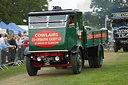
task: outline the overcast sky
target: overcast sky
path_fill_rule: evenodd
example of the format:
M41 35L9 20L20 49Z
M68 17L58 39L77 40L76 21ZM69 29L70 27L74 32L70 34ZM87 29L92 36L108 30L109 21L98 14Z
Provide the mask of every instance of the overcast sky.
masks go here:
M52 6L61 6L63 10L64 9L79 9L81 11L85 12L90 11L90 7L89 9L91 2L91 0L51 0L53 1L49 2L49 10L53 9L52 8Z

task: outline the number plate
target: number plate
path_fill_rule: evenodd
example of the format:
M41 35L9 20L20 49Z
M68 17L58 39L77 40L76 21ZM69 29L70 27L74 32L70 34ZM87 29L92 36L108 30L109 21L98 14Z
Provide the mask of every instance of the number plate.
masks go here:
M43 60L46 61L53 61L54 59L54 57L44 57Z

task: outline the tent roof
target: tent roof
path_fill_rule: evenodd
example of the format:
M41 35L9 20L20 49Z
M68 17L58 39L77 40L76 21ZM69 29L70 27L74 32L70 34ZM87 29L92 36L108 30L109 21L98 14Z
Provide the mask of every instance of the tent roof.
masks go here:
M8 25L9 26L15 30L19 32L20 32L22 31L17 28L18 27L13 26L10 22Z
M14 23L12 23L13 25L22 31L26 31Z
M0 27L4 29L8 29L10 31L14 32L15 30L10 27L2 21L0 23Z
M17 30L17 31L24 32L25 30L21 28L17 25L14 23L9 23L8 26L9 26Z

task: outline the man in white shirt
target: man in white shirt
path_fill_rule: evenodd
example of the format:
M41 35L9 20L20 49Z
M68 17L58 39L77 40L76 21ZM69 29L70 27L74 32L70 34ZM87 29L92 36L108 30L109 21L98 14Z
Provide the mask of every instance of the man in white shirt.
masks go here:
M2 42L0 37L0 39L0 46L1 48L1 44Z
M18 52L18 60L21 60L23 53L23 44L20 36L18 36L16 40L18 50L17 54Z
M27 38L27 33L25 32L23 32L23 35L21 36L22 44Z
M3 33L1 34L0 43L0 68L2 65L2 55L1 50L2 52L2 47L1 47L3 40L4 42L5 34Z
M0 37L1 40L1 43L4 41L5 35L3 32L1 35L1 39Z
M0 67L1 69L2 63L1 52L1 48L2 50L1 45L1 37L0 40Z

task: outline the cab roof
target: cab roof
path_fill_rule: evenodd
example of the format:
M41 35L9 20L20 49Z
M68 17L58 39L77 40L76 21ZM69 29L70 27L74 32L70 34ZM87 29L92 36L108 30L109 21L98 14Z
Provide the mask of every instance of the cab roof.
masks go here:
M83 13L78 10L74 10L68 9L66 10L52 10L48 11L36 12L32 12L28 13L28 16L40 16L53 15L57 15L70 14Z

